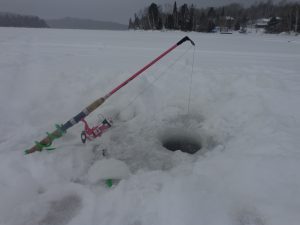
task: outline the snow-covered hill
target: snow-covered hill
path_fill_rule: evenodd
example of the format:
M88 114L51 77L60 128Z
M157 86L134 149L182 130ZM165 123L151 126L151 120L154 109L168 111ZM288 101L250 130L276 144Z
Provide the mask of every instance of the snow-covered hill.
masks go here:
M187 34L197 43L195 49L187 43L179 47L142 75L109 99L105 104L89 117L88 121L93 124L98 120L97 114L113 117L114 126L99 139L83 145L80 140L81 124L76 125L62 138L54 143L56 150L24 155L23 151L45 136L45 131L52 132L55 123L63 123L79 112L91 102L109 91L155 57L181 39L186 33L174 32L96 31L0 28L0 225L32 225L36 224L67 225L97 224L110 225L195 225L251 225L298 225L300 220L300 72L300 37L250 34L238 34L228 35L191 33ZM91 182L90 175L98 174L92 168L103 159L102 152L105 148L111 161L126 163L132 173L110 189L102 182ZM173 152L163 147L166 141L180 138L192 140L202 145L201 149L193 155L179 151ZM188 107L190 89L191 101Z

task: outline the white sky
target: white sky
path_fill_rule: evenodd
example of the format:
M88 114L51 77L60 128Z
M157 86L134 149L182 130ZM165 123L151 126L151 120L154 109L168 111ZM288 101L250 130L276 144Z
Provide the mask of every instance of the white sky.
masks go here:
M117 22L127 24L130 17L131 17L140 10L154 2L159 5L172 4L173 6L174 0L161 0L157 1L151 0L0 0L0 12L9 12L36 15L46 19L53 18L60 18L68 16L70 17L87 18L100 20ZM199 7L218 6L227 4L233 2L237 2L246 6L257 1L258 0L180 0L176 2L178 6L184 3L193 4ZM300 0L292 0L299 2Z

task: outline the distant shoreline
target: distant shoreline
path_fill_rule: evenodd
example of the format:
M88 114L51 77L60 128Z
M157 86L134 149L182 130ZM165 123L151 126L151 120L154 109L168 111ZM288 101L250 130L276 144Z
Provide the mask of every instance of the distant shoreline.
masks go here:
M71 29L94 30L128 30L128 25L123 24L115 22L105 21L101 21L89 19L77 18L67 17L56 19L44 19L34 15L23 15L14 13L6 12L0 12L0 27L7 27L40 28L48 28L67 29Z
M128 30L128 26L126 25L114 22L104 21L100 21L88 19L81 19L77 18L65 17L66 18L58 19L50 19L46 20L47 23L50 28L65 29L74 29L93 30Z

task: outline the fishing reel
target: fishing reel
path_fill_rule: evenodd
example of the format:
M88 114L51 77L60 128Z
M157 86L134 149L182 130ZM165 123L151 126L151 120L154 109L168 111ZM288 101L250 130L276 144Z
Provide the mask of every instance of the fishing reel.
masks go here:
M84 124L84 129L81 133L81 139L82 143L86 143L87 140L91 141L98 137L101 137L103 133L104 133L111 127L113 122L111 118L105 118L100 114L101 115L97 115L102 117L102 122L98 123L96 126L90 127L86 120L85 119L81 119L81 120Z

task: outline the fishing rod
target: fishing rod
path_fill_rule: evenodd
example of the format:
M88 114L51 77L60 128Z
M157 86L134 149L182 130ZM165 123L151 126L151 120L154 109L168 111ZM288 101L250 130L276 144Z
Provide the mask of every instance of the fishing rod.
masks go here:
M186 41L189 41L192 45L196 44L187 36L183 38L156 58L150 62L131 76L126 80L113 89L108 93L104 96L99 98L86 107L82 111L72 118L65 123L61 125L56 124L56 130L51 133L47 133L47 136L39 142L35 142L35 144L32 148L25 150L25 154L33 153L37 151L42 151L45 147L49 150L55 149L50 147L53 141L63 136L64 133L70 128L76 124L81 121L87 116L95 110L107 100L111 96L123 87L142 73L162 58Z

